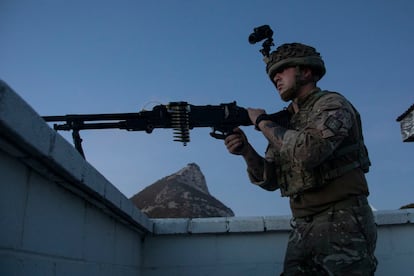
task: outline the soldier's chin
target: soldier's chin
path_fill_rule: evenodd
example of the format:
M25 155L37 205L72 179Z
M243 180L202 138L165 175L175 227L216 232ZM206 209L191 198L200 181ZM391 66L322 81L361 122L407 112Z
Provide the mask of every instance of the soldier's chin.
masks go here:
M281 92L280 97L283 101L288 102L292 100L293 98L293 93L290 91L286 91L282 93Z

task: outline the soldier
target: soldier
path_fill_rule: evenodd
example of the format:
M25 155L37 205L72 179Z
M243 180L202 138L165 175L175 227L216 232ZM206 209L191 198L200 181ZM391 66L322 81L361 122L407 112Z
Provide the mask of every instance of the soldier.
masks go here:
M281 195L289 198L292 215L292 230L290 234L284 262L284 275L374 275L377 263L374 253L377 235L373 214L367 200L369 192L367 183L364 173L368 172L370 163L363 139L360 116L358 112L346 98L337 92L324 91L317 87L317 83L324 75L326 71L324 63L319 53L312 47L298 43L282 44L265 59L267 73L278 91L282 100L290 103L286 110L288 124L283 126L272 121L263 109L248 109L250 119L269 142L264 158L260 156L251 145L241 129L236 128L235 133L225 138L225 145L230 153L243 156L246 162L248 175L251 182L266 190L272 191L280 188Z

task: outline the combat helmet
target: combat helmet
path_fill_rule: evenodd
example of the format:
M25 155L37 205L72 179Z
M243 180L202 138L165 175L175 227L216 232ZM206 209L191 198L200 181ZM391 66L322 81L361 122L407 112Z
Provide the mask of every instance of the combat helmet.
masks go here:
M322 59L319 52L317 52L315 48L304 44L298 43L287 43L281 45L267 57L266 56L264 60L266 64L266 71L272 81L275 74L279 72L285 68L295 66L306 66L312 68L319 77L318 81L323 77L326 72L326 68Z

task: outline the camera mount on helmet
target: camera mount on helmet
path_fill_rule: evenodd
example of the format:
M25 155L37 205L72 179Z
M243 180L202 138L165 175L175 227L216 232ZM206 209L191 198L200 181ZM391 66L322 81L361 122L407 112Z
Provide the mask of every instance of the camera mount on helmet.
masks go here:
M258 27L254 28L254 32L249 35L248 40L250 44L254 44L263 40L266 39L263 43L262 46L263 47L260 51L264 57L269 57L271 46L274 46L273 40L272 35L273 37L273 31L270 27L269 25L263 25Z

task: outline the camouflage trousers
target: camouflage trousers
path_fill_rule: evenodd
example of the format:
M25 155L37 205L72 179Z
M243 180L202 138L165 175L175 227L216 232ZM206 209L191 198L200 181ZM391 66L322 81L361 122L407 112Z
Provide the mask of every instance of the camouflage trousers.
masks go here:
M283 275L374 275L377 265L377 261L374 255L374 251L376 245L377 233L372 211L368 204L360 206L355 206L344 208L335 208L335 206L324 212L313 217L302 218L293 220L292 225L293 229L290 234L284 264L284 270Z

